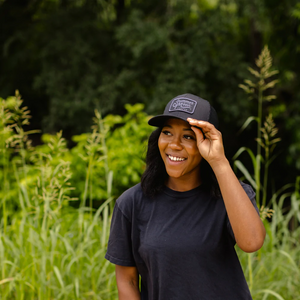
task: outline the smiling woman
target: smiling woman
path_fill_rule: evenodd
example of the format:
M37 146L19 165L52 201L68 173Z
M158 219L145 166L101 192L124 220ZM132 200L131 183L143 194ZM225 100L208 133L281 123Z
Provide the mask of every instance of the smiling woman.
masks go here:
M166 121L163 127L158 141L158 145L162 159L163 159L168 177L166 184L169 187L174 190L181 191L185 191L193 189L201 184L200 171L200 164L202 157L198 149L195 134L187 122L176 118L171 118Z
M175 97L168 103L163 114L150 119L148 124L159 127L150 135L146 161L147 167L142 177L141 183L124 192L116 202L112 222L106 258L116 265L116 276L120 300L162 300L169 299L184 300L188 299L195 300L230 300L234 299L245 300L252 299L234 248L235 243L245 252L252 252L258 250L264 242L265 230L260 218L255 201L255 194L250 186L238 181L225 157L221 133L218 129L218 120L216 112L208 101L191 94L186 94ZM141 278L141 292L139 288L139 278Z

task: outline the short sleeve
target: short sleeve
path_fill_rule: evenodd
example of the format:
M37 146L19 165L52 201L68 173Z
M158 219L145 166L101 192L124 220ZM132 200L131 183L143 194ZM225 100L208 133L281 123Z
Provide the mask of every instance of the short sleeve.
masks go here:
M251 186L240 181L240 183L248 196L251 202L256 210L259 216L259 210L256 203L256 199L255 197L256 195L252 187ZM227 227L231 237L232 237L235 242L235 239L233 231L229 220L227 216Z
M107 252L105 258L114 264L124 266L135 266L135 264L132 252L131 231L131 223L122 212L116 203L113 213L108 244Z

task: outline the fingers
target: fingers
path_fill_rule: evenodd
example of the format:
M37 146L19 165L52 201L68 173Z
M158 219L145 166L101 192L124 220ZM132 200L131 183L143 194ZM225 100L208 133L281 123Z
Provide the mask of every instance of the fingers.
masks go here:
M195 126L201 128L202 133L208 138L210 139L213 138L213 139L217 138L221 136L221 133L216 129L214 125L208 122L204 121L196 120L197 119L188 118L187 120L191 126Z
M203 142L205 140L205 136L202 130L203 129L198 128L200 127L191 126L191 128L195 134L196 136L197 141L199 142Z
M191 128L195 133L197 141L197 145L200 153L205 160L207 160L210 164L216 161L219 161L225 157L225 154L223 145L222 136L221 132L216 129L214 125L208 122L204 121L196 120L197 119L188 118L187 120L191 126Z
M211 128L215 128L214 125L208 122L204 121L191 118L187 118L187 120L190 124L191 125L195 126Z

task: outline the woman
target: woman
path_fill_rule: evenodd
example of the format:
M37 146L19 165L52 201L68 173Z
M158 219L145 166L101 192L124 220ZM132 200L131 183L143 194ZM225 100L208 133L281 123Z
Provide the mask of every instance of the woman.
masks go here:
M120 300L188 300L247 300L252 299L234 248L235 242L244 252L254 252L262 247L265 236L265 230L255 203L255 194L250 186L238 181L225 157L221 134L218 130L218 117L210 103L192 94L185 94L176 97L169 102L163 114L149 119L149 124L158 127L149 138L147 157L147 167L140 183L123 193L116 202L111 225L111 231L106 258L116 265L116 278ZM141 292L138 286L141 277Z

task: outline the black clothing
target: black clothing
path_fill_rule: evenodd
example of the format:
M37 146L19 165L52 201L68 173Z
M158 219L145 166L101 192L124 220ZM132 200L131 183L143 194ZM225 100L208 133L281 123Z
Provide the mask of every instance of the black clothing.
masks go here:
M235 242L233 234L222 198L214 198L201 187L185 192L178 192L165 187L164 191L154 198L148 198L143 194L140 183L123 193L116 202L113 215L106 259L115 264L125 266L136 266L141 277L141 300L252 300L251 296L234 248ZM258 210L254 199L255 193L249 185L241 183L256 209Z

